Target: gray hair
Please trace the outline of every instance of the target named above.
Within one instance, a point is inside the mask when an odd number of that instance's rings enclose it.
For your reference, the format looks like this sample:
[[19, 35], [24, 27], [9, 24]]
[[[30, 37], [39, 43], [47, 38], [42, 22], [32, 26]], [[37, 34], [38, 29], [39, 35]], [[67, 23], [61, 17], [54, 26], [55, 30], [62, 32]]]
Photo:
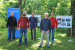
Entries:
[[44, 13], [45, 16], [47, 14], [48, 16], [48, 13]]

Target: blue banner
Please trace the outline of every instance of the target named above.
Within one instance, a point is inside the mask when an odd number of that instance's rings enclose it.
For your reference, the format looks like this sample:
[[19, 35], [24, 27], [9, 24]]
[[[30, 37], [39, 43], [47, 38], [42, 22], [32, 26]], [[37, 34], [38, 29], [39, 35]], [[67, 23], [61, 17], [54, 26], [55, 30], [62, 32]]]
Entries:
[[[20, 8], [7, 8], [7, 18], [10, 17], [10, 13], [13, 12], [14, 13], [14, 17], [16, 17], [18, 23], [18, 20], [20, 16]], [[20, 37], [20, 30], [19, 32], [18, 27], [15, 31], [15, 35], [16, 39], [18, 37]], [[8, 31], [8, 38], [9, 36], [9, 29]], [[11, 39], [13, 35], [12, 36], [13, 31], [11, 34]]]

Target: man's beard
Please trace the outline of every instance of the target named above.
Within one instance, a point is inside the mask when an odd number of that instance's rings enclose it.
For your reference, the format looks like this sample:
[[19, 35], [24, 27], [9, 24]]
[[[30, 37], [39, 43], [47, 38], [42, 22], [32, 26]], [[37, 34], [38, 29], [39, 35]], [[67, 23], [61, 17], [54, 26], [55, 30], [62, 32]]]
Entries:
[[23, 14], [23, 16], [26, 16], [26, 14]]

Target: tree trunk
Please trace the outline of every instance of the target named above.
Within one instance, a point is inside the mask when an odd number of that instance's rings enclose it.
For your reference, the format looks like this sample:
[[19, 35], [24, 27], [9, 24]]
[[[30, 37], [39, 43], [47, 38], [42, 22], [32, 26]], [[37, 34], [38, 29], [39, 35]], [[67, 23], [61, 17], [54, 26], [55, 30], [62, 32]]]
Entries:
[[22, 15], [23, 9], [25, 6], [25, 4], [26, 0], [24, 0], [24, 2], [23, 6], [22, 3], [23, 0], [18, 0], [18, 8], [20, 8], [20, 15]]
[[[75, 36], [75, 23], [74, 25], [75, 19], [74, 21], [75, 17], [75, 1], [72, 0], [71, 2], [71, 6], [70, 15], [72, 15], [72, 20], [73, 18], [72, 25], [72, 36]], [[67, 35], [70, 35], [71, 33], [71, 29], [68, 29], [68, 31]]]
[[20, 15], [22, 15], [22, 0], [18, 0], [18, 8], [20, 8]]

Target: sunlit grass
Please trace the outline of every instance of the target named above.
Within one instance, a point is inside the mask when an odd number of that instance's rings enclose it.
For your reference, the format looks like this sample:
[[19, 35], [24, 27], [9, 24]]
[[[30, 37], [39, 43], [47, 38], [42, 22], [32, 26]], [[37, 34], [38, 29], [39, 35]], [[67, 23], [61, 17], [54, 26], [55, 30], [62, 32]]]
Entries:
[[66, 33], [64, 34], [60, 34], [62, 33], [58, 34], [58, 36], [65, 37], [66, 37], [67, 34]]
[[62, 41], [58, 40], [54, 42], [58, 43], [62, 43]]
[[69, 41], [68, 43], [69, 37], [68, 38], [67, 33], [64, 33], [60, 32], [62, 33], [57, 32], [56, 36], [57, 40], [56, 39], [55, 44], [54, 42], [53, 44], [51, 39], [49, 43], [50, 47], [51, 48], [47, 48], [47, 44], [46, 35], [45, 33], [44, 38], [42, 48], [37, 47], [40, 45], [41, 40], [38, 39], [40, 35], [41, 35], [40, 30], [38, 27], [36, 32], [38, 33], [36, 33], [37, 37], [37, 41], [35, 42], [34, 40], [30, 40], [31, 36], [30, 31], [30, 29], [28, 30], [27, 35], [28, 38], [27, 39], [28, 45], [24, 45], [24, 37], [23, 35], [22, 41], [22, 45], [20, 46], [18, 46], [19, 42], [19, 38], [16, 39], [16, 41], [11, 40], [13, 41], [9, 42], [8, 43], [7, 34], [7, 29], [5, 27], [4, 29], [0, 29], [0, 35], [1, 33], [0, 38], [0, 50], [74, 50], [75, 48], [75, 39], [73, 38], [72, 38], [74, 42], [70, 43]]

